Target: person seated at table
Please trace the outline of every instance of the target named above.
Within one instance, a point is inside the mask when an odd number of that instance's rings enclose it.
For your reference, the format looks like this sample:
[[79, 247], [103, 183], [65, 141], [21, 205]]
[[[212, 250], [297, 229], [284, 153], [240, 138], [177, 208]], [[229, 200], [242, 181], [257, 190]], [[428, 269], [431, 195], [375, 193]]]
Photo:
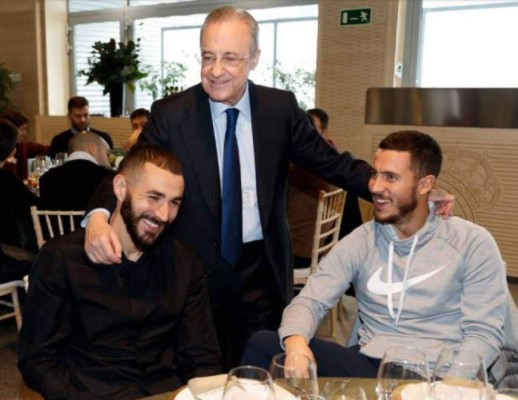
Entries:
[[219, 350], [210, 312], [206, 272], [194, 252], [170, 235], [162, 234], [175, 219], [179, 210], [184, 189], [183, 171], [178, 160], [169, 151], [149, 146], [138, 146], [126, 156], [113, 180], [113, 191], [116, 197], [116, 209], [109, 222], [122, 245], [123, 260], [121, 264], [106, 267], [90, 262], [83, 249], [85, 231], [81, 229], [46, 242], [38, 255], [30, 277], [30, 285], [23, 315], [23, 325], [20, 336], [19, 368], [26, 384], [47, 398], [82, 398], [132, 399], [173, 390], [183, 385], [192, 377], [220, 373]]
[[137, 141], [139, 136], [150, 117], [150, 111], [144, 108], [140, 108], [133, 111], [130, 115], [130, 121], [132, 128], [132, 132], [127, 141], [124, 145], [123, 148], [126, 152], [130, 150]]
[[[395, 346], [414, 346], [427, 353], [428, 359], [435, 360], [439, 349], [446, 344], [459, 344], [463, 349], [480, 355], [488, 367], [495, 361], [503, 344], [503, 327], [509, 295], [503, 262], [495, 240], [486, 229], [457, 217], [444, 219], [433, 214], [433, 205], [427, 198], [441, 170], [442, 154], [439, 145], [432, 137], [417, 131], [400, 131], [389, 135], [381, 141], [372, 163], [372, 176], [369, 183], [375, 209], [375, 220], [366, 223], [341, 240], [323, 260], [300, 293], [285, 309], [278, 333], [264, 331], [251, 338], [241, 362], [267, 367], [273, 354], [282, 351], [281, 344], [287, 352], [303, 353], [316, 360], [320, 376], [342, 376], [375, 377], [382, 357], [387, 348]], [[355, 286], [359, 310], [358, 344], [350, 347], [314, 338], [316, 329], [328, 310], [335, 306], [351, 283]]]
[[100, 131], [90, 127], [89, 102], [85, 97], [79, 96], [75, 96], [70, 98], [67, 105], [68, 111], [67, 118], [70, 124], [70, 128], [67, 130], [56, 135], [52, 138], [49, 153], [50, 158], [55, 158], [56, 154], [60, 152], [68, 152], [68, 144], [71, 138], [75, 135], [84, 132], [89, 132], [94, 133], [102, 137], [108, 144], [111, 150], [113, 147], [113, 143], [112, 139], [108, 133]]
[[25, 186], [21, 180], [10, 171], [3, 168], [6, 160], [16, 154], [17, 128], [7, 119], [0, 118], [0, 185], [2, 192], [0, 199], [0, 241], [2, 248], [0, 258], [0, 283], [19, 279], [28, 274], [30, 267], [30, 260], [37, 251], [36, 239], [30, 211], [30, 206], [39, 204], [39, 199]]
[[27, 140], [29, 119], [21, 113], [15, 110], [8, 110], [1, 115], [0, 117], [7, 119], [17, 128], [17, 137], [16, 152], [15, 157], [9, 158], [3, 167], [11, 171], [21, 179], [24, 180], [28, 178], [28, 159], [40, 155], [45, 155], [49, 152], [50, 146], [34, 142]]
[[63, 165], [53, 168], [41, 176], [39, 183], [41, 204], [42, 208], [54, 210], [84, 210], [100, 181], [105, 177], [114, 174], [108, 159], [109, 146], [101, 136], [89, 132], [75, 136], [69, 141], [68, 151], [70, 155]]

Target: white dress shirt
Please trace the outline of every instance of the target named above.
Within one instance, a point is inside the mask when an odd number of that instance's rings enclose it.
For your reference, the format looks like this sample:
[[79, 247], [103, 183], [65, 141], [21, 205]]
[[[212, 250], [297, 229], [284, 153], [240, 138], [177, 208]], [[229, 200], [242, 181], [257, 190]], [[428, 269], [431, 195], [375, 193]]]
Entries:
[[[236, 105], [231, 107], [225, 104], [209, 100], [214, 130], [217, 154], [220, 178], [222, 177], [224, 144], [227, 123], [225, 110], [229, 108], [235, 108], [239, 110], [236, 128], [236, 134], [239, 156], [241, 176], [243, 215], [243, 243], [263, 239], [263, 234], [260, 219], [258, 205], [256, 183], [255, 158], [252, 130], [249, 94], [247, 85], [244, 95]], [[219, 183], [222, 185], [222, 178]]]

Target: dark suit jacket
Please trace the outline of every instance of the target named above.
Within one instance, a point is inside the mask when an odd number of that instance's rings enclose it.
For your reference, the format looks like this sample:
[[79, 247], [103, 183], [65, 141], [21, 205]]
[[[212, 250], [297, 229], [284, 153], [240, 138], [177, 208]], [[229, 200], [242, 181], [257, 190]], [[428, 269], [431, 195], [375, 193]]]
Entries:
[[[256, 171], [258, 204], [267, 258], [273, 270], [278, 291], [286, 305], [291, 298], [292, 292], [291, 246], [290, 235], [285, 213], [286, 205], [286, 187], [289, 163], [293, 162], [317, 174], [335, 185], [366, 198], [370, 198], [367, 186], [371, 170], [370, 165], [363, 161], [354, 159], [348, 152], [340, 154], [321, 137], [310, 124], [304, 111], [299, 108], [294, 94], [290, 92], [256, 85], [250, 82], [249, 86]], [[173, 226], [176, 236], [194, 246], [210, 272], [220, 255], [220, 232], [221, 206], [220, 181], [215, 141], [208, 96], [199, 84], [180, 93], [155, 102], [152, 107], [151, 119], [139, 139], [139, 144], [153, 144], [168, 149], [176, 155], [183, 165], [185, 180], [185, 192], [180, 212]]]
[[[54, 136], [51, 142], [49, 153], [48, 152], [49, 157], [54, 158], [58, 152], [64, 152], [68, 153], [68, 144], [70, 140], [75, 134], [69, 129]], [[96, 130], [97, 129], [90, 128], [89, 132], [98, 134], [100, 136], [108, 143], [110, 148], [113, 149], [113, 141], [108, 133]]]
[[58, 167], [53, 168], [41, 176], [40, 181], [40, 199], [41, 207], [45, 209], [58, 210], [85, 210], [87, 205], [101, 180], [105, 177], [114, 175], [114, 171], [87, 160], [79, 160], [71, 160]]

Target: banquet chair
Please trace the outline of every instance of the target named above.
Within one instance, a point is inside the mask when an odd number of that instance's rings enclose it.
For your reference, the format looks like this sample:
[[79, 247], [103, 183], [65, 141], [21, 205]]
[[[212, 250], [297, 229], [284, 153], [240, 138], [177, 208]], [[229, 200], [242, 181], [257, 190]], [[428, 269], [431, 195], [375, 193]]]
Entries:
[[[319, 260], [338, 242], [340, 229], [345, 201], [346, 193], [343, 189], [338, 189], [330, 192], [320, 191], [319, 194], [313, 241], [310, 267], [294, 269], [294, 285], [299, 287], [305, 285], [310, 274], [316, 272]], [[337, 314], [340, 304], [329, 310], [330, 330], [330, 336], [334, 338], [336, 335], [336, 326]]]
[[69, 210], [65, 211], [59, 210], [38, 210], [36, 206], [31, 206], [30, 209], [36, 236], [38, 248], [40, 248], [49, 239], [74, 231], [79, 224], [78, 218], [84, 217], [84, 211], [73, 211]]
[[[8, 312], [4, 314], [0, 315], [0, 320], [3, 320], [14, 317], [16, 319], [16, 323], [18, 331], [20, 330], [22, 323], [22, 314], [17, 291], [18, 287], [24, 287], [24, 282], [20, 280], [17, 280], [9, 282], [0, 284], [0, 304], [4, 306], [8, 307], [9, 310], [12, 308], [13, 311], [9, 311]], [[9, 295], [11, 296], [10, 300], [4, 300], [3, 297]]]

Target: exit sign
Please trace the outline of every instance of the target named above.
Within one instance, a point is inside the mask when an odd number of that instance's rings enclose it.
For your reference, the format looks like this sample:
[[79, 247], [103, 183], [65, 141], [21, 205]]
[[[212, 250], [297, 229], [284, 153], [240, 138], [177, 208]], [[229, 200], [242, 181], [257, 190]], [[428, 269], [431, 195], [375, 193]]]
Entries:
[[340, 25], [342, 26], [361, 25], [368, 24], [371, 22], [372, 8], [364, 8], [362, 9], [356, 9], [340, 10]]

